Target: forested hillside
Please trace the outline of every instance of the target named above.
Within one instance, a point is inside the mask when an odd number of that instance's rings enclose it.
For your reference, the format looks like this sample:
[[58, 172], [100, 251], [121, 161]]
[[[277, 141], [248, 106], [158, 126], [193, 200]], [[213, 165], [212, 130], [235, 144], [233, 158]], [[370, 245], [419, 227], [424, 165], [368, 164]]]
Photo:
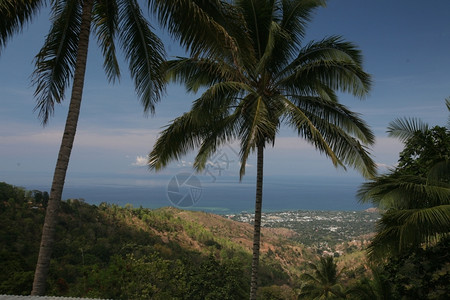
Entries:
[[[247, 299], [250, 287], [250, 275], [252, 236], [252, 228], [250, 224], [211, 214], [168, 208], [154, 210], [106, 204], [90, 205], [79, 199], [71, 199], [61, 202], [61, 211], [57, 228], [57, 240], [53, 255], [48, 282], [47, 295], [119, 299]], [[444, 239], [433, 247], [406, 254], [375, 266], [368, 263], [364, 249], [367, 236], [335, 245], [333, 252], [327, 253], [314, 245], [306, 246], [300, 243], [302, 232], [285, 228], [263, 228], [262, 234], [260, 287], [257, 299], [296, 299], [300, 294], [302, 299], [312, 299], [332, 287], [337, 299], [446, 299], [450, 275], [448, 250], [450, 239]], [[29, 191], [0, 182], [0, 294], [28, 295], [31, 290], [48, 193], [39, 191]], [[318, 240], [325, 238], [316, 230]], [[294, 225], [291, 214], [289, 224]]]
[[[61, 213], [57, 228], [57, 240], [51, 266], [48, 293], [54, 295], [79, 296], [124, 299], [165, 299], [169, 297], [177, 299], [245, 299], [249, 289], [250, 253], [252, 237], [252, 227], [248, 224], [232, 221], [220, 216], [197, 212], [183, 211], [172, 208], [153, 210], [104, 204], [97, 206], [86, 204], [81, 200], [72, 199], [62, 202]], [[1, 182], [0, 189], [0, 259], [2, 266], [0, 277], [0, 294], [30, 294], [44, 214], [44, 208], [49, 195], [39, 191], [28, 191]], [[267, 229], [263, 231], [261, 281], [263, 294], [266, 289], [291, 297], [300, 271], [313, 256], [299, 244], [288, 240], [289, 230]]]

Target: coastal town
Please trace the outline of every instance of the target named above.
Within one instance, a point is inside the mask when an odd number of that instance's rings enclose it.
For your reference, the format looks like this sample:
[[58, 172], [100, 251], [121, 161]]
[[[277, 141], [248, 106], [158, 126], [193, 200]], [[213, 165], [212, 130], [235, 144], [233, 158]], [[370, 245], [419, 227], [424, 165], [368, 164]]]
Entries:
[[[262, 217], [262, 226], [274, 228], [287, 228], [293, 230], [296, 234], [292, 239], [296, 240], [306, 245], [333, 250], [336, 245], [351, 241], [360, 240], [359, 244], [365, 243], [366, 237], [375, 232], [375, 225], [380, 216], [379, 212], [375, 209], [371, 208], [363, 211], [305, 211], [301, 210], [291, 211], [269, 212], [263, 212]], [[228, 218], [237, 221], [248, 223], [252, 223], [254, 218], [254, 213], [243, 212], [235, 215], [228, 215]]]

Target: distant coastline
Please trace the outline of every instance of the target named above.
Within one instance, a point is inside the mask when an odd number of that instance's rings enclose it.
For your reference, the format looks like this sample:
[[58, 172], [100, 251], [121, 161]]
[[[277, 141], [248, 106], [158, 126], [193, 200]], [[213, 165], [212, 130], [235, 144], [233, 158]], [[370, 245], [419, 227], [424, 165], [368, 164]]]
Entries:
[[[274, 212], [290, 210], [343, 211], [362, 211], [368, 209], [371, 205], [358, 203], [355, 195], [363, 179], [349, 176], [335, 176], [326, 178], [315, 176], [302, 177], [284, 176], [265, 176], [264, 181], [263, 204], [263, 212]], [[90, 177], [83, 174], [73, 174], [67, 178], [62, 199], [77, 198], [83, 198], [87, 203], [97, 205], [103, 202], [123, 206], [128, 203], [134, 207], [155, 208], [173, 206], [168, 196], [168, 185], [173, 175], [127, 176], [129, 175], [115, 176], [108, 174], [102, 174]], [[199, 210], [217, 214], [232, 214], [254, 211], [255, 184], [253, 176], [246, 176], [241, 183], [238, 177], [226, 176], [217, 177], [214, 182], [208, 176], [195, 175], [201, 180], [201, 196], [193, 207], [179, 207], [184, 209]], [[16, 177], [12, 180], [4, 179], [8, 183], [31, 190], [49, 191], [51, 180], [42, 177], [46, 176], [37, 176], [32, 178], [22, 178]], [[188, 192], [190, 187], [180, 187], [180, 194]]]

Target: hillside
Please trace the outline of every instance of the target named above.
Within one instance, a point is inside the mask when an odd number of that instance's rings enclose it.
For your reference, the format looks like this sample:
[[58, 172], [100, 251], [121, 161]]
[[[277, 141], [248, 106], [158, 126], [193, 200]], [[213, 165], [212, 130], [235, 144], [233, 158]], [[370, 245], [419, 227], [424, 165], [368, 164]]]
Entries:
[[[231, 220], [224, 217], [201, 212], [184, 211], [174, 208], [150, 209], [115, 206], [103, 203], [99, 206], [89, 205], [78, 199], [70, 199], [61, 203], [61, 213], [57, 228], [57, 238], [50, 270], [48, 294], [55, 295], [111, 298], [118, 299], [165, 299], [169, 296], [174, 299], [245, 299], [249, 289], [249, 276], [251, 260], [252, 225]], [[0, 183], [0, 260], [3, 271], [0, 275], [0, 294], [30, 294], [34, 268], [38, 251], [47, 195], [39, 191], [28, 191]], [[294, 290], [300, 271], [313, 256], [310, 251], [291, 239], [296, 233], [287, 229], [264, 228], [262, 232], [261, 263], [261, 290], [276, 290], [287, 299], [295, 296]]]

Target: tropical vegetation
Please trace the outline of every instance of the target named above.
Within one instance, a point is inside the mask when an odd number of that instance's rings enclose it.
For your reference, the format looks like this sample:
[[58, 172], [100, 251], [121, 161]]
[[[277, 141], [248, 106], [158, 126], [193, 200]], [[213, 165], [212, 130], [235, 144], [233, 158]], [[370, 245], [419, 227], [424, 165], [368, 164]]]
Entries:
[[[397, 119], [388, 126], [389, 135], [405, 143], [397, 167], [375, 177], [375, 165], [367, 149], [375, 142], [372, 132], [360, 117], [338, 101], [337, 92], [348, 92], [357, 97], [364, 97], [370, 89], [370, 76], [363, 71], [361, 54], [357, 47], [338, 36], [327, 37], [320, 41], [304, 42], [306, 27], [315, 9], [326, 3], [320, 0], [238, 0], [234, 1], [148, 0], [148, 7], [158, 20], [189, 51], [190, 57], [164, 62], [163, 46], [145, 18], [136, 0], [64, 0], [58, 1], [20, 0], [0, 2], [0, 50], [47, 4], [51, 4], [52, 24], [41, 51], [36, 56], [32, 81], [36, 88], [36, 108], [44, 126], [49, 120], [56, 104], [63, 101], [67, 87], [72, 87], [69, 110], [50, 194], [36, 190], [29, 191], [0, 182], [0, 259], [3, 271], [0, 275], [0, 293], [43, 295], [48, 284], [47, 294], [55, 295], [139, 299], [241, 299], [250, 293], [250, 299], [402, 299], [445, 299], [449, 293], [450, 259], [448, 255], [450, 235], [450, 117], [446, 126], [430, 126], [415, 118]], [[149, 157], [149, 167], [159, 170], [191, 150], [198, 150], [194, 166], [199, 171], [204, 168], [210, 156], [223, 145], [238, 140], [240, 144], [240, 177], [244, 176], [248, 159], [255, 152], [257, 157], [255, 216], [253, 234], [249, 240], [252, 249], [247, 249], [245, 235], [250, 232], [243, 224], [239, 231], [221, 236], [220, 228], [236, 225], [211, 222], [209, 216], [168, 209], [154, 211], [106, 204], [91, 206], [78, 199], [60, 201], [80, 111], [89, 41], [92, 34], [96, 37], [104, 57], [103, 65], [108, 80], [114, 82], [121, 77], [116, 56], [116, 42], [122, 49], [145, 112], [153, 112], [167, 81], [183, 83], [190, 92], [202, 91], [202, 95], [193, 103], [192, 110], [176, 119], [163, 131]], [[368, 249], [368, 258], [380, 265], [339, 271], [336, 259], [330, 256], [319, 258], [309, 265], [313, 273], [301, 274], [312, 252], [291, 241], [279, 239], [274, 243], [270, 234], [264, 234], [266, 250], [260, 251], [264, 150], [274, 144], [282, 126], [287, 126], [329, 158], [336, 167], [353, 167], [372, 180], [362, 185], [358, 194], [362, 202], [371, 202], [381, 209], [382, 215]], [[450, 98], [445, 104], [450, 112]], [[39, 250], [39, 236], [43, 233]]]
[[[115, 1], [91, 0], [82, 1], [76, 0], [53, 1], [37, 0], [21, 0], [19, 1], [1, 1], [0, 6], [0, 50], [4, 47], [9, 39], [18, 32], [37, 15], [41, 8], [50, 2], [52, 13], [51, 19], [52, 25], [43, 47], [35, 59], [36, 68], [33, 77], [33, 82], [36, 87], [35, 95], [37, 99], [36, 108], [45, 126], [53, 112], [55, 103], [59, 103], [64, 99], [65, 90], [73, 78], [72, 91], [68, 115], [54, 174], [47, 213], [43, 230], [41, 247], [36, 270], [34, 294], [42, 295], [45, 291], [45, 283], [53, 245], [56, 220], [74, 139], [80, 110], [91, 27], [93, 28], [104, 57], [104, 68], [108, 79], [113, 82], [119, 79], [120, 73], [118, 62], [116, 58], [116, 40], [118, 40], [125, 56], [139, 96], [146, 112], [153, 112], [155, 103], [159, 100], [163, 87], [162, 77], [159, 72], [164, 56], [163, 46], [158, 37], [153, 34], [148, 22], [144, 17], [136, 0], [119, 0]], [[149, 6], [159, 18], [162, 24], [167, 26], [172, 34], [178, 37], [183, 45], [194, 51], [204, 51], [218, 53], [210, 49], [221, 49], [223, 45], [230, 43], [226, 35], [221, 34], [221, 28], [209, 20], [215, 6], [225, 7], [221, 1], [207, 1], [199, 5], [191, 1], [170, 1], [148, 0]], [[196, 19], [197, 28], [192, 27], [192, 19]]]
[[[74, 297], [93, 297], [119, 299], [243, 299], [248, 295], [250, 288], [250, 269], [252, 257], [252, 230], [249, 224], [234, 221], [215, 215], [169, 208], [156, 209], [134, 208], [129, 204], [124, 207], [103, 203], [97, 206], [87, 204], [81, 199], [70, 199], [62, 202], [56, 229], [56, 240], [47, 282], [47, 295]], [[315, 247], [306, 247], [287, 229], [263, 228], [264, 237], [260, 273], [260, 286], [256, 299], [297, 299], [298, 295], [304, 299], [327, 294], [330, 299], [344, 295], [350, 299], [444, 299], [449, 292], [450, 263], [448, 255], [449, 239], [443, 239], [435, 246], [409, 252], [374, 266], [367, 267], [363, 251], [350, 248], [334, 258], [316, 257]], [[35, 190], [30, 191], [0, 182], [0, 259], [3, 271], [0, 275], [0, 294], [28, 295], [31, 290], [41, 231], [44, 216], [49, 197], [48, 193]]]
[[[304, 42], [306, 26], [314, 10], [326, 2], [317, 0], [311, 1], [287, 0], [283, 1], [229, 1], [234, 6], [230, 13], [229, 6], [225, 6], [222, 14], [210, 16], [216, 23], [221, 25], [233, 43], [221, 49], [220, 55], [213, 50], [206, 55], [200, 55], [168, 61], [165, 68], [168, 80], [183, 83], [189, 91], [196, 92], [204, 88], [203, 94], [194, 102], [191, 111], [175, 119], [161, 134], [149, 156], [150, 169], [159, 170], [191, 150], [199, 149], [194, 164], [195, 170], [202, 170], [210, 157], [220, 146], [236, 140], [240, 140], [240, 177], [244, 176], [248, 158], [251, 153], [257, 152], [257, 170], [256, 203], [254, 227], [254, 243], [250, 299], [255, 299], [257, 291], [263, 182], [264, 148], [275, 144], [276, 137], [282, 125], [292, 128], [299, 136], [313, 145], [317, 150], [330, 158], [335, 166], [352, 166], [366, 176], [375, 175], [375, 165], [366, 148], [375, 141], [372, 132], [359, 116], [338, 102], [337, 91], [349, 92], [358, 97], [364, 97], [370, 89], [370, 76], [363, 71], [360, 51], [352, 44], [337, 36], [329, 37], [317, 42]], [[231, 15], [230, 19], [222, 17], [227, 14]]]
[[[209, 232], [188, 219], [177, 217], [179, 211], [167, 209], [155, 210], [117, 206], [104, 203], [98, 206], [88, 205], [80, 199], [62, 201], [56, 229], [56, 240], [48, 277], [48, 295], [118, 299], [240, 299], [248, 293], [249, 284], [243, 266], [250, 262], [250, 255], [233, 244], [214, 236]], [[0, 182], [0, 259], [2, 266], [0, 277], [0, 294], [29, 295], [32, 287], [35, 264], [37, 257], [42, 226], [35, 226], [43, 223], [48, 194], [37, 190], [29, 191]], [[188, 246], [194, 242], [197, 246]]]
[[342, 270], [338, 271], [336, 262], [334, 261], [333, 256], [321, 257], [317, 265], [311, 262], [309, 267], [313, 270], [313, 274], [305, 273], [300, 277], [304, 281], [298, 299], [345, 299], [345, 292], [343, 287], [339, 282], [339, 278], [341, 275]]
[[[368, 255], [371, 260], [383, 263], [385, 279], [392, 284], [391, 294], [394, 299], [445, 299], [450, 292], [448, 284], [450, 277], [450, 259], [448, 255], [450, 239], [450, 116], [447, 126], [430, 126], [419, 119], [413, 118], [398, 119], [392, 122], [388, 129], [389, 134], [400, 139], [404, 144], [397, 166], [386, 174], [379, 175], [372, 180], [362, 185], [358, 193], [363, 201], [370, 201], [384, 210], [376, 228], [376, 234], [368, 248]], [[450, 112], [450, 99], [446, 99], [446, 106]]]
[[[442, 238], [448, 237], [450, 230], [450, 127], [435, 126], [431, 127], [417, 119], [398, 119], [391, 123], [388, 129], [389, 134], [400, 139], [406, 145], [401, 153], [397, 167], [386, 174], [381, 175], [362, 185], [359, 191], [360, 198], [365, 202], [369, 201], [385, 210], [377, 226], [377, 233], [369, 247], [369, 254], [373, 259], [397, 255], [426, 246], [432, 246]], [[450, 112], [450, 99], [446, 103]]]
[[347, 297], [351, 299], [361, 299], [384, 300], [393, 300], [399, 298], [395, 296], [392, 289], [393, 285], [388, 278], [381, 266], [370, 265], [369, 268], [371, 273], [371, 277], [364, 276], [358, 280], [355, 284], [350, 287], [346, 292]]
[[69, 161], [76, 131], [81, 104], [91, 27], [93, 28], [104, 57], [104, 69], [109, 80], [113, 81], [119, 78], [120, 72], [116, 56], [115, 42], [118, 40], [128, 62], [130, 71], [135, 83], [136, 91], [144, 106], [144, 110], [153, 111], [154, 105], [159, 99], [162, 88], [162, 82], [159, 74], [160, 66], [164, 58], [164, 52], [162, 42], [151, 32], [149, 24], [142, 14], [137, 2], [133, 0], [112, 2], [108, 2], [89, 0], [85, 1], [70, 0], [54, 2], [52, 6], [52, 25], [43, 47], [37, 55], [35, 61], [36, 68], [33, 77], [33, 82], [36, 87], [35, 95], [37, 99], [36, 107], [44, 125], [47, 123], [56, 103], [61, 102], [64, 98], [66, 88], [69, 84], [69, 80], [73, 79], [71, 99], [64, 132], [54, 174], [49, 202], [43, 229], [41, 246], [37, 263], [33, 290], [32, 294], [42, 296], [45, 292], [46, 278], [50, 264], [50, 258], [53, 246], [57, 216]]

